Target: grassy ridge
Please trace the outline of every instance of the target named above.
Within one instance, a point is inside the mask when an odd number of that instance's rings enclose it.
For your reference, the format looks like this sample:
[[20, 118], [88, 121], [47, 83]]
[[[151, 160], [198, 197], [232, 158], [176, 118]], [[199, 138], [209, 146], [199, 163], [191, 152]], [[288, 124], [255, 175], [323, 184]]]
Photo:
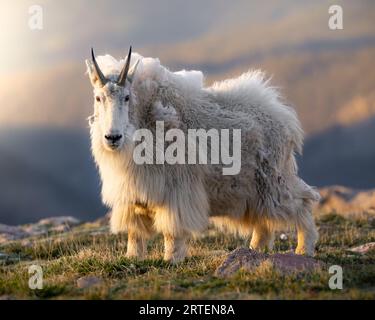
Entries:
[[[371, 218], [347, 218], [334, 214], [321, 216], [317, 221], [320, 231], [320, 237], [316, 258], [326, 263], [326, 267], [312, 273], [304, 273], [288, 275], [281, 274], [270, 265], [263, 265], [252, 273], [240, 271], [231, 278], [223, 279], [214, 276], [214, 272], [224, 259], [226, 253], [238, 247], [247, 245], [246, 241], [211, 230], [204, 237], [191, 241], [191, 256], [184, 263], [174, 266], [162, 261], [162, 240], [159, 235], [149, 243], [149, 255], [147, 260], [139, 261], [125, 258], [126, 246], [126, 235], [115, 236], [108, 234], [107, 228], [92, 224], [82, 225], [65, 234], [53, 234], [47, 237], [8, 243], [0, 246], [0, 252], [8, 254], [9, 258], [0, 264], [0, 295], [16, 298], [119, 299], [273, 299], [328, 299], [355, 298], [375, 299], [375, 251], [370, 252], [365, 255], [354, 254], [346, 250], [351, 247], [369, 242], [375, 241], [375, 220]], [[32, 264], [41, 264], [44, 274], [44, 287], [41, 291], [28, 289], [28, 267]], [[331, 290], [328, 286], [329, 276], [328, 267], [334, 264], [342, 266], [344, 273], [343, 290]], [[101, 281], [97, 285], [84, 289], [77, 287], [77, 278], [90, 275], [98, 277]], [[296, 244], [293, 233], [287, 233], [288, 237], [286, 241], [276, 240], [275, 251], [291, 250]]]

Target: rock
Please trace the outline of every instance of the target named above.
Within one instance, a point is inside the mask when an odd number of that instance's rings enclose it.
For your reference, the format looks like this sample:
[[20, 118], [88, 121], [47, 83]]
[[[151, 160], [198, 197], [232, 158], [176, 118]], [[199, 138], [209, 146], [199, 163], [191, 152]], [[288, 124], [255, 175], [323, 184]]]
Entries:
[[21, 227], [11, 226], [0, 224], [0, 244], [8, 241], [21, 239], [27, 237], [28, 235]]
[[323, 213], [330, 213], [335, 212], [346, 215], [347, 214], [352, 214], [361, 213], [365, 212], [373, 214], [375, 213], [375, 189], [365, 191], [352, 189], [340, 186], [331, 186], [319, 190], [321, 197], [320, 203], [317, 207], [317, 211]]
[[56, 227], [63, 225], [65, 225], [71, 227], [80, 224], [80, 221], [74, 217], [70, 216], [59, 216], [57, 217], [52, 217], [40, 220], [37, 224], [39, 225], [43, 225], [47, 226]]
[[100, 284], [101, 282], [102, 284], [102, 279], [98, 277], [94, 276], [85, 276], [83, 277], [79, 277], [81, 278], [77, 279], [77, 287], [83, 289], [89, 288]]
[[57, 226], [56, 226], [50, 229], [50, 231], [61, 233], [65, 232], [70, 230], [70, 227], [67, 225], [59, 225]]
[[215, 273], [216, 276], [223, 277], [231, 275], [237, 272], [241, 268], [245, 266], [245, 269], [253, 269], [259, 266], [261, 262], [265, 260], [264, 255], [253, 250], [248, 249], [244, 248], [239, 248], [229, 253], [224, 261], [217, 269]]
[[[0, 234], [0, 244], [1, 244], [5, 243], [9, 241], [16, 240], [23, 238], [24, 236], [15, 235], [9, 234]], [[26, 234], [25, 236], [27, 236]]]
[[48, 229], [47, 226], [39, 225], [37, 222], [36, 224], [32, 224], [23, 226], [23, 229], [26, 233], [28, 237], [35, 236], [43, 235], [48, 233]]
[[13, 233], [20, 232], [22, 231], [20, 227], [15, 226], [11, 226], [3, 224], [0, 224], [0, 233], [7, 233], [11, 234]]
[[271, 261], [276, 268], [285, 273], [304, 271], [312, 271], [318, 269], [322, 267], [322, 263], [314, 259], [315, 258], [299, 255], [292, 253], [287, 253], [283, 254], [279, 253], [275, 253], [277, 254], [270, 255], [268, 259]]
[[58, 217], [53, 217], [41, 220], [37, 223], [29, 224], [21, 226], [12, 226], [0, 224], [0, 244], [10, 241], [23, 239], [24, 238], [48, 234], [48, 232], [66, 232], [72, 227], [81, 224], [79, 220], [73, 217], [69, 216], [62, 216]]
[[217, 269], [215, 274], [220, 277], [224, 277], [231, 276], [239, 270], [242, 269], [249, 272], [254, 272], [262, 263], [267, 262], [271, 263], [275, 269], [285, 274], [306, 271], [312, 271], [322, 266], [322, 264], [313, 258], [294, 254], [295, 253], [286, 253], [282, 254], [278, 253], [274, 254], [265, 254], [246, 248], [238, 248], [231, 252]]
[[371, 251], [375, 251], [375, 242], [371, 242], [349, 249], [350, 253], [351, 252], [362, 254], [366, 254]]

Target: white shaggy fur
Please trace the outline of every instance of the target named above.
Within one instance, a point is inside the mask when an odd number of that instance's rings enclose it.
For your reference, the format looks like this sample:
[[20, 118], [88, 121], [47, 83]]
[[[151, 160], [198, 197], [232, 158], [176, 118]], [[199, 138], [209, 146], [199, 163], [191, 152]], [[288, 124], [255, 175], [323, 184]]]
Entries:
[[[123, 90], [130, 93], [130, 103], [122, 105], [113, 93], [115, 85], [109, 84], [102, 88], [97, 87], [89, 62], [88, 67], [95, 94], [105, 95], [112, 103], [106, 107], [96, 104], [91, 127], [92, 151], [102, 179], [102, 197], [105, 204], [112, 208], [111, 231], [116, 232], [129, 230], [128, 256], [143, 256], [145, 252], [145, 239], [155, 232], [163, 232], [165, 243], [165, 259], [175, 262], [182, 260], [186, 254], [185, 240], [190, 234], [203, 231], [208, 225], [210, 220], [219, 227], [246, 236], [252, 234], [251, 247], [255, 249], [272, 248], [273, 230], [281, 224], [296, 226], [298, 233], [297, 253], [313, 255], [317, 233], [311, 213], [313, 203], [319, 199], [319, 194], [297, 176], [295, 152], [302, 152], [303, 134], [295, 112], [282, 102], [276, 89], [269, 86], [264, 74], [259, 71], [250, 71], [237, 78], [219, 82], [208, 88], [203, 86], [203, 74], [197, 71], [171, 72], [161, 65], [158, 59], [145, 58], [133, 53], [132, 64], [140, 59], [137, 71], [132, 76], [132, 81]], [[135, 129], [146, 128], [154, 132], [156, 120], [165, 120], [166, 129], [179, 128], [186, 133], [188, 129], [242, 129], [242, 167], [239, 176], [222, 176], [222, 165], [135, 165], [131, 154], [134, 147], [131, 136]], [[107, 55], [96, 58], [100, 67], [106, 77], [115, 81], [125, 63]], [[117, 131], [125, 136], [123, 145], [117, 150], [109, 150], [103, 144], [104, 131], [113, 129], [115, 122]]]

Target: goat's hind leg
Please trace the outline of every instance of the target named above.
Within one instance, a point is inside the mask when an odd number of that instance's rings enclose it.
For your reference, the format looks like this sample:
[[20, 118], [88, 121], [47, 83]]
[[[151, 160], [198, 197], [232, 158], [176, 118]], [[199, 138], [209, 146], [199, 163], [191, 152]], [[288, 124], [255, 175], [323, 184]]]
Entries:
[[164, 260], [172, 263], [176, 263], [180, 262], [184, 260], [187, 254], [187, 246], [186, 242], [187, 240], [187, 236], [185, 235], [177, 236], [173, 236], [169, 234], [164, 234]]
[[274, 234], [273, 230], [269, 227], [267, 223], [263, 222], [260, 222], [255, 224], [254, 223], [252, 237], [250, 244], [250, 249], [252, 249], [258, 251], [271, 251], [273, 248], [274, 238]]
[[298, 220], [296, 225], [297, 229], [297, 235], [298, 243], [295, 252], [297, 254], [312, 256], [314, 255], [315, 245], [318, 239], [318, 233], [312, 214], [308, 211], [304, 211], [303, 215], [300, 216]]

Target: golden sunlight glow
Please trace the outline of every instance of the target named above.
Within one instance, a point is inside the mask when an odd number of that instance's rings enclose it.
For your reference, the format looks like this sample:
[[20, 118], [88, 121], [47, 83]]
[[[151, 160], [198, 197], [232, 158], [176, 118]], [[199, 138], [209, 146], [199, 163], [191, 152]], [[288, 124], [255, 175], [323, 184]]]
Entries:
[[[1, 45], [0, 56], [0, 74], [12, 72], [29, 67], [32, 67], [33, 63], [33, 58], [40, 49], [40, 39], [43, 39], [46, 35], [44, 30], [39, 31], [31, 30], [29, 26], [29, 20], [31, 16], [29, 12], [30, 7], [35, 5], [35, 1], [29, 0], [14, 1], [6, 0], [0, 0], [0, 41]], [[47, 1], [38, 1], [38, 5], [44, 6]]]

